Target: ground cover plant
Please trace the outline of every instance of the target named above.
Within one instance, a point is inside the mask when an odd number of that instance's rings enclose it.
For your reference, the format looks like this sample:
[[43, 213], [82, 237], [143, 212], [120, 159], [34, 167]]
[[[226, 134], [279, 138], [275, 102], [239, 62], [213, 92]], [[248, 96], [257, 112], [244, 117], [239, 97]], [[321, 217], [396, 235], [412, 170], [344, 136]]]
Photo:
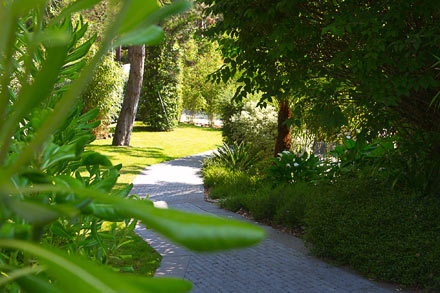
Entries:
[[264, 231], [246, 223], [199, 215], [191, 215], [171, 209], [155, 209], [150, 201], [129, 196], [131, 185], [121, 189], [114, 189], [122, 165], [113, 165], [106, 156], [93, 151], [85, 151], [85, 146], [95, 139], [91, 132], [100, 122], [91, 122], [99, 114], [97, 108], [82, 115], [78, 104], [81, 92], [85, 89], [101, 59], [112, 46], [157, 43], [161, 38], [161, 29], [153, 24], [167, 16], [188, 8], [187, 2], [177, 2], [160, 10], [156, 1], [111, 1], [114, 17], [101, 41], [99, 49], [90, 61], [82, 62], [92, 42], [77, 43], [85, 34], [88, 26], [80, 20], [72, 22], [71, 14], [93, 6], [99, 1], [82, 0], [71, 3], [56, 16], [46, 15], [47, 1], [1, 1], [0, 17], [4, 24], [0, 28], [0, 164], [0, 268], [1, 272], [0, 285], [5, 291], [24, 292], [184, 292], [190, 290], [191, 284], [183, 280], [162, 278], [158, 279], [115, 272], [102, 264], [113, 265], [117, 271], [128, 270], [122, 252], [131, 242], [132, 232], [138, 220], [179, 244], [197, 251], [211, 251], [254, 244], [264, 238]]
[[221, 144], [221, 131], [213, 128], [206, 128], [185, 124], [179, 124], [172, 132], [152, 132], [147, 125], [140, 122], [135, 122], [130, 147], [119, 147], [111, 146], [111, 139], [99, 140], [94, 141], [87, 149], [99, 152], [109, 157], [114, 164], [123, 163], [118, 181], [119, 186], [125, 186], [133, 181], [134, 179], [146, 166], [162, 162], [211, 150]]
[[[233, 211], [245, 211], [257, 220], [277, 226], [281, 225], [290, 228], [311, 243], [312, 251], [317, 255], [331, 259], [339, 264], [350, 265], [370, 278], [394, 282], [410, 287], [439, 288], [440, 250], [438, 246], [440, 236], [438, 228], [440, 202], [435, 192], [429, 193], [432, 188], [431, 178], [426, 178], [420, 183], [414, 184], [414, 179], [404, 179], [394, 175], [398, 169], [396, 165], [389, 165], [388, 156], [397, 156], [394, 145], [389, 138], [379, 139], [369, 145], [349, 137], [331, 153], [330, 161], [306, 153], [300, 154], [285, 151], [264, 168], [236, 170], [231, 162], [213, 157], [204, 162], [203, 174], [205, 187], [209, 190], [211, 198], [219, 199], [221, 206]], [[433, 174], [429, 168], [424, 171]], [[222, 156], [221, 152], [215, 156]]]

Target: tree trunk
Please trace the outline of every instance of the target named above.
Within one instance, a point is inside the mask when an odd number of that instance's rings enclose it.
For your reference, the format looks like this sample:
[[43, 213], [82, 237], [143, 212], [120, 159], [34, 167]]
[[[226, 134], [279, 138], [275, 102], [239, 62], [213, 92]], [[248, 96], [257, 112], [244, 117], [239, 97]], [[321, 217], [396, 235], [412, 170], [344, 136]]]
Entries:
[[279, 105], [278, 120], [278, 131], [274, 155], [277, 156], [277, 154], [285, 150], [290, 151], [291, 147], [290, 134], [290, 127], [286, 125], [286, 121], [291, 117], [291, 113], [288, 100], [281, 100]]
[[121, 111], [118, 120], [112, 145], [117, 146], [128, 146], [129, 144], [134, 122], [136, 115], [143, 79], [145, 51], [145, 45], [140, 46], [134, 46], [130, 47], [128, 52], [130, 61], [130, 72]]
[[121, 50], [122, 52], [121, 46], [120, 46], [116, 48], [116, 53], [115, 60], [119, 62], [121, 62]]
[[208, 116], [208, 125], [212, 127], [214, 125], [215, 115], [214, 113], [209, 113]]

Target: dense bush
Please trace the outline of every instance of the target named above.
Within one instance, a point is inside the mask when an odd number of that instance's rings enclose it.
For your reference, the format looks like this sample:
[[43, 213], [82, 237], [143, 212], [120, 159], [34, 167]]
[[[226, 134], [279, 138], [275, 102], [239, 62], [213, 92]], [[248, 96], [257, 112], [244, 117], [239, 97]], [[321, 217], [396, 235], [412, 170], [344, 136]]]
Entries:
[[126, 75], [118, 62], [114, 61], [114, 56], [110, 54], [103, 58], [87, 88], [81, 97], [83, 105], [83, 109], [84, 113], [96, 107], [99, 111], [97, 119], [101, 121], [100, 129], [95, 129], [96, 132], [108, 132], [108, 125], [116, 120], [120, 111], [123, 99], [123, 93], [124, 83], [126, 79]]
[[[231, 144], [234, 142], [252, 144], [257, 149], [262, 150], [265, 156], [271, 156], [273, 154], [277, 132], [277, 113], [274, 107], [268, 106], [265, 108], [256, 107], [257, 102], [249, 101], [241, 107], [237, 107], [238, 113], [232, 114], [228, 120], [223, 120], [225, 130], [224, 135], [224, 139], [226, 143]], [[223, 107], [223, 111], [233, 111], [234, 107], [225, 105]], [[227, 112], [222, 115], [226, 119]]]
[[210, 195], [213, 199], [221, 198], [225, 198], [229, 196], [237, 193], [248, 192], [252, 190], [255, 190], [255, 186], [258, 178], [257, 176], [251, 176], [242, 171], [235, 171], [224, 167], [212, 165], [207, 167], [203, 168], [203, 173], [204, 183], [205, 187], [213, 189]]
[[323, 161], [318, 157], [313, 154], [309, 154], [305, 152], [301, 154], [297, 154], [288, 151], [280, 152], [277, 157], [271, 159], [272, 165], [267, 168], [267, 179], [274, 184], [281, 183], [306, 182], [314, 182], [322, 180], [326, 180], [326, 176], [329, 169], [327, 162]]
[[137, 115], [137, 119], [145, 122], [153, 131], [167, 131], [171, 130], [177, 126], [179, 116], [182, 109], [182, 101], [177, 93], [178, 77], [180, 69], [178, 65], [179, 47], [174, 38], [167, 34], [165, 42], [158, 46], [150, 46], [146, 48], [144, 72], [142, 88]]
[[242, 209], [249, 211], [252, 216], [257, 220], [263, 220], [292, 227], [296, 227], [304, 223], [305, 203], [305, 199], [309, 194], [310, 189], [307, 184], [281, 184], [275, 187], [269, 182], [263, 180], [262, 176], [256, 175], [250, 175], [241, 171], [234, 171], [226, 167], [209, 165], [203, 169], [204, 186], [210, 189], [210, 197], [216, 199], [221, 199], [220, 204], [224, 207], [230, 210], [235, 211]]

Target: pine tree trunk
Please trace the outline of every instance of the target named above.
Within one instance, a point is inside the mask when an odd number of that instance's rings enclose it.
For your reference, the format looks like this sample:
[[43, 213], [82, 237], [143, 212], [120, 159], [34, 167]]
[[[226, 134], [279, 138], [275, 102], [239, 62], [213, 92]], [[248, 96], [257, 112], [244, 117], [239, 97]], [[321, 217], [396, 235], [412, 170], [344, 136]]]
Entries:
[[128, 82], [126, 88], [123, 104], [118, 120], [112, 145], [117, 146], [128, 146], [130, 142], [130, 139], [137, 110], [143, 80], [145, 49], [145, 45], [140, 46], [134, 46], [130, 47], [128, 52], [130, 61], [130, 70]]
[[277, 154], [285, 150], [290, 151], [291, 147], [290, 134], [290, 127], [285, 124], [286, 120], [291, 119], [291, 113], [288, 100], [281, 100], [280, 102], [278, 116], [278, 131], [274, 155], [277, 156]]

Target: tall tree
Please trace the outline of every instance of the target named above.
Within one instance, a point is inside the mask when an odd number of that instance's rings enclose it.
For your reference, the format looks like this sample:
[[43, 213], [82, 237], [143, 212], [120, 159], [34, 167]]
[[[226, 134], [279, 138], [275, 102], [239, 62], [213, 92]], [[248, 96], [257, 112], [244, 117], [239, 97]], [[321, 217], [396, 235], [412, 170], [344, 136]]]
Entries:
[[[217, 77], [226, 79], [238, 72], [244, 85], [235, 97], [239, 98], [250, 92], [261, 91], [265, 93], [260, 105], [274, 98], [295, 97], [295, 114], [303, 115], [307, 110], [316, 120], [333, 128], [356, 118], [363, 135], [368, 139], [385, 131], [392, 132], [398, 131], [410, 140], [414, 133], [432, 133], [428, 136], [435, 136], [440, 128], [440, 111], [430, 104], [440, 87], [440, 77], [434, 67], [440, 38], [439, 14], [440, 1], [411, 0], [403, 2], [398, 0], [360, 1], [351, 0], [339, 1], [254, 0], [250, 2], [237, 0], [198, 0], [207, 5], [206, 14], [221, 16], [220, 20], [205, 33], [220, 40], [226, 64]], [[300, 119], [297, 115], [289, 121]]]
[[244, 84], [238, 88], [235, 99], [241, 99], [250, 94], [261, 92], [265, 93], [259, 105], [264, 105], [275, 100], [279, 106], [278, 121], [278, 133], [274, 151], [275, 155], [284, 150], [290, 150], [290, 127], [286, 122], [291, 118], [290, 107], [290, 100], [292, 96], [291, 85], [287, 77], [289, 69], [286, 65], [286, 54], [279, 54], [277, 48], [281, 45], [285, 47], [288, 40], [273, 34], [274, 31], [279, 32], [280, 28], [275, 25], [280, 21], [275, 15], [267, 15], [268, 9], [274, 5], [272, 0], [263, 0], [253, 1], [253, 5], [244, 1], [234, 0], [228, 1], [198, 0], [206, 5], [206, 14], [215, 17], [216, 21], [204, 33], [219, 42], [224, 58], [225, 65], [215, 75], [216, 80], [224, 82], [235, 77], [237, 72], [240, 77], [237, 82]]
[[143, 78], [145, 51], [145, 45], [138, 46], [131, 46], [128, 51], [130, 63], [130, 71], [122, 108], [118, 120], [112, 145], [117, 146], [128, 146], [130, 142], [130, 139], [137, 110], [140, 94]]

